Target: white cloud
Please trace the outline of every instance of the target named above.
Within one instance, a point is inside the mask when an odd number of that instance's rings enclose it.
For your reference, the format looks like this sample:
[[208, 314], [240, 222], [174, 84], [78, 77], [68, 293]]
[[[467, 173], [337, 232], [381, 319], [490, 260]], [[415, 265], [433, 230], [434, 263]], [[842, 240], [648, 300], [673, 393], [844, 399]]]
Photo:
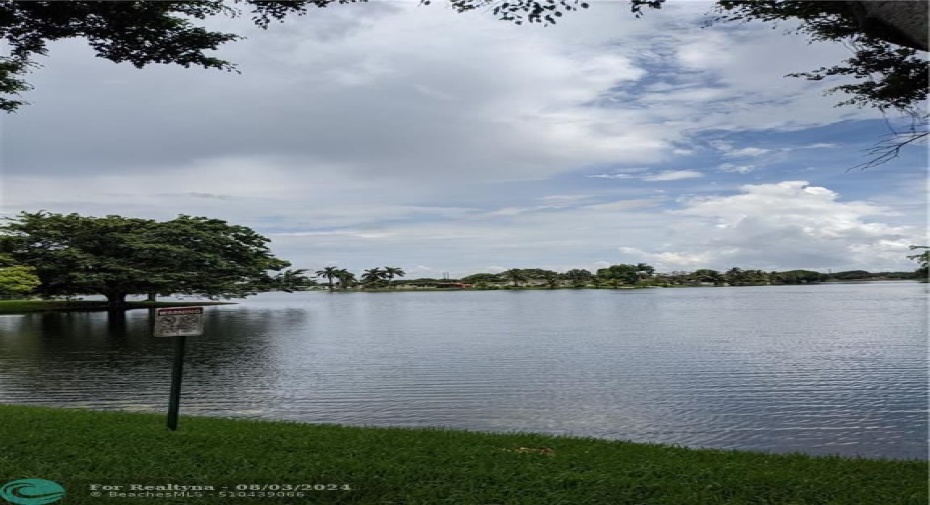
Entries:
[[570, 205], [573, 203], [583, 201], [591, 198], [591, 195], [582, 195], [575, 194], [571, 195], [550, 195], [541, 197], [537, 200], [544, 202], [548, 205], [552, 205], [565, 206]]
[[771, 150], [762, 148], [750, 147], [745, 147], [747, 148], [736, 149], [725, 153], [725, 156], [730, 157], [754, 157], [762, 155], [771, 152]]
[[[797, 268], [825, 269], [908, 270], [914, 267], [906, 258], [907, 246], [920, 240], [919, 228], [889, 224], [895, 213], [889, 209], [866, 201], [843, 201], [836, 192], [801, 181], [787, 181], [779, 183], [742, 186], [735, 194], [687, 198], [677, 209], [661, 212], [665, 199], [628, 199], [578, 207], [562, 207], [543, 212], [521, 212], [505, 215], [466, 216], [440, 222], [391, 224], [370, 232], [384, 234], [378, 241], [378, 255], [431, 265], [461, 275], [481, 271], [505, 258], [509, 266], [560, 269], [565, 267], [600, 268], [606, 264], [645, 261], [665, 271], [733, 267], [785, 270]], [[359, 230], [350, 228], [327, 236], [293, 237], [306, 247], [343, 250], [349, 263], [361, 262], [365, 246], [374, 239], [359, 236]]]
[[660, 200], [652, 199], [631, 199], [627, 200], [620, 200], [606, 203], [584, 206], [585, 209], [600, 211], [624, 211], [634, 209], [638, 209], [650, 207], [654, 207], [660, 203]]
[[[463, 273], [501, 264], [555, 268], [559, 265], [604, 266], [636, 251], [668, 266], [771, 261], [788, 269], [810, 264], [905, 265], [896, 255], [908, 230], [881, 223], [882, 207], [864, 202], [845, 202], [833, 193], [806, 186], [754, 186], [724, 197], [726, 172], [749, 173], [777, 149], [722, 142], [712, 146], [733, 158], [731, 163], [680, 163], [696, 169], [667, 169], [681, 157], [707, 154], [701, 135], [708, 131], [794, 130], [876, 115], [866, 110], [831, 107], [838, 98], [819, 95], [829, 84], [782, 78], [785, 73], [824, 66], [847, 56], [845, 49], [753, 26], [700, 29], [697, 22], [710, 3], [676, 2], [635, 20], [624, 2], [599, 2], [552, 27], [514, 26], [477, 11], [463, 16], [446, 9], [391, 2], [328, 7], [263, 31], [244, 27], [245, 20], [226, 22], [222, 29], [245, 33], [249, 39], [223, 49], [219, 55], [239, 63], [243, 75], [160, 66], [139, 70], [93, 58], [93, 52], [70, 40], [53, 44], [48, 62], [29, 77], [37, 89], [25, 98], [36, 103], [4, 121], [3, 213], [23, 209], [168, 218], [178, 213], [214, 216], [253, 227], [273, 237], [275, 250], [299, 266], [319, 266], [323, 260], [360, 268], [383, 263]], [[687, 200], [680, 213], [663, 213], [678, 188], [701, 177], [687, 191], [714, 197]], [[831, 142], [802, 143], [801, 150], [835, 147]]]
[[[52, 46], [50, 63], [29, 78], [37, 84], [28, 113], [9, 118], [6, 162], [9, 172], [27, 171], [38, 164], [57, 169], [140, 171], [223, 156], [286, 155], [341, 166], [364, 178], [444, 181], [505, 181], [538, 180], [600, 163], [655, 163], [684, 154], [688, 138], [700, 129], [793, 128], [827, 123], [849, 117], [875, 117], [874, 112], [831, 108], [833, 98], [818, 96], [825, 85], [781, 77], [790, 71], [814, 68], [843, 56], [845, 50], [833, 44], [814, 44], [765, 29], [732, 26], [726, 30], [700, 29], [697, 21], [710, 4], [670, 5], [641, 19], [632, 18], [621, 3], [606, 2], [567, 16], [555, 27], [514, 26], [485, 13], [456, 14], [446, 9], [397, 3], [332, 6], [263, 31], [247, 27], [246, 22], [225, 21], [224, 28], [245, 33], [250, 38], [222, 49], [222, 55], [239, 63], [242, 76], [164, 66], [139, 70], [98, 60], [78, 43], [65, 41]], [[647, 77], [660, 80], [645, 94], [625, 91]], [[37, 148], [37, 143], [54, 142], [55, 150]]]
[[484, 217], [490, 217], [513, 216], [525, 213], [542, 211], [552, 209], [557, 209], [563, 206], [551, 205], [538, 205], [540, 206], [522, 207], [507, 207], [481, 214]]
[[710, 141], [710, 145], [722, 153], [723, 156], [729, 158], [756, 157], [772, 152], [772, 149], [760, 148], [751, 146], [740, 148], [735, 147], [731, 142], [721, 141]]
[[677, 171], [665, 171], [655, 174], [643, 177], [643, 181], [651, 181], [655, 182], [664, 181], [670, 181], [703, 177], [705, 175], [699, 171], [691, 170], [679, 170]]
[[631, 247], [619, 247], [618, 250], [624, 255], [634, 259], [629, 261], [636, 262], [643, 258], [648, 258], [650, 262], [661, 267], [664, 271], [683, 270], [694, 270], [706, 267], [708, 265], [714, 263], [716, 259], [711, 252], [694, 253], [676, 252], [649, 253], [637, 248]]
[[728, 163], [730, 162], [718, 165], [717, 169], [723, 172], [727, 172], [745, 174], [753, 171], [756, 169], [756, 165], [750, 164], [744, 164]]
[[800, 147], [800, 149], [814, 149], [829, 148], [833, 148], [840, 147], [840, 144], [832, 143], [814, 143], [806, 145]]
[[635, 169], [632, 171], [641, 173], [607, 173], [588, 175], [586, 176], [590, 178], [617, 179], [636, 179], [651, 182], [672, 181], [677, 180], [703, 177], [703, 173], [693, 170], [671, 170], [656, 172], [648, 172], [647, 169]]
[[786, 181], [775, 184], [744, 185], [736, 195], [692, 198], [686, 201], [683, 208], [671, 213], [683, 219], [673, 225], [677, 239], [664, 250], [642, 254], [643, 258], [667, 267], [693, 266], [704, 262], [718, 268], [737, 265], [750, 268], [826, 268], [843, 269], [883, 264], [905, 268], [904, 252], [919, 232], [911, 227], [890, 225], [873, 219], [895, 215], [890, 209], [862, 201], [842, 202], [837, 194], [827, 188], [812, 186], [805, 181]]
[[600, 174], [588, 175], [587, 177], [593, 178], [616, 179], [632, 179], [637, 177], [631, 174], [618, 173], [609, 174]]

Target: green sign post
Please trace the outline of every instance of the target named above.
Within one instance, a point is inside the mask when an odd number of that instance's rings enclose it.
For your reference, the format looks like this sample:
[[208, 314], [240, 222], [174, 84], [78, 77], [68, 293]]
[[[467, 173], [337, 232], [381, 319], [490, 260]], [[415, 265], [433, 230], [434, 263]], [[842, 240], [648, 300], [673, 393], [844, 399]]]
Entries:
[[176, 337], [175, 348], [167, 422], [168, 430], [177, 431], [180, 403], [180, 395], [183, 372], [183, 365], [187, 336], [198, 336], [203, 334], [203, 307], [180, 307], [178, 308], [165, 308], [156, 310], [154, 333], [155, 337]]

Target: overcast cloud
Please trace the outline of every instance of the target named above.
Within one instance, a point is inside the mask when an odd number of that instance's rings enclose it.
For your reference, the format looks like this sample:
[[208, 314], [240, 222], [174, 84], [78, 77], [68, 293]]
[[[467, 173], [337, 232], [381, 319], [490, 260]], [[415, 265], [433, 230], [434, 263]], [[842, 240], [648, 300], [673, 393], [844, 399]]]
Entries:
[[325, 8], [261, 32], [242, 20], [217, 20], [217, 26], [249, 36], [219, 54], [239, 64], [242, 74], [163, 66], [140, 69], [96, 59], [80, 40], [53, 44], [43, 67], [31, 76], [33, 104], [3, 120], [3, 213], [37, 210], [168, 218], [180, 213], [217, 217], [253, 227], [271, 238], [273, 249], [296, 266], [317, 269], [330, 263], [356, 270], [382, 265], [402, 266], [412, 275], [464, 274], [515, 267], [592, 268], [619, 262], [648, 262], [665, 271], [715, 268], [911, 270], [907, 245], [926, 242], [926, 153], [921, 147], [884, 166], [864, 172], [845, 170], [863, 161], [861, 151], [888, 131], [879, 115], [869, 110], [832, 107], [839, 97], [821, 94], [835, 84], [784, 78], [787, 73], [814, 69], [850, 56], [839, 44], [817, 44], [759, 25], [701, 28], [706, 3], [680, 2], [636, 20], [623, 2], [598, 2], [553, 27], [515, 26], [480, 12], [459, 15], [442, 5], [377, 2]]

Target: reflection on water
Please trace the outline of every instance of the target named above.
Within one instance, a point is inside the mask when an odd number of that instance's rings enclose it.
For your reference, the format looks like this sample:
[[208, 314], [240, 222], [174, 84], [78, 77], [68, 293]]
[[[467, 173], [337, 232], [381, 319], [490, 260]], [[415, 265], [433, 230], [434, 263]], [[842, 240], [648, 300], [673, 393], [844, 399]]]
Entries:
[[[207, 414], [370, 425], [445, 426], [478, 430], [547, 432], [696, 446], [925, 459], [927, 434], [926, 285], [914, 283], [875, 283], [864, 285], [785, 286], [774, 287], [498, 292], [265, 294], [236, 305], [207, 307], [205, 336], [189, 338], [181, 414]], [[148, 411], [165, 411], [174, 339], [151, 337], [148, 311], [121, 313], [63, 313], [0, 317], [0, 402]]]

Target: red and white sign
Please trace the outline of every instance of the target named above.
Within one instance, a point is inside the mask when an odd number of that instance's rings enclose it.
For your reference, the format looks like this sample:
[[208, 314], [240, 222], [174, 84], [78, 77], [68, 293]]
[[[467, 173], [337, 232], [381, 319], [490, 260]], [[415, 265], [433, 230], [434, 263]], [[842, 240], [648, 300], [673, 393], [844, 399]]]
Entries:
[[197, 336], [202, 335], [204, 326], [203, 319], [204, 307], [176, 307], [174, 308], [166, 308], [156, 309], [156, 314], [154, 332], [154, 336], [159, 337], [190, 336]]

